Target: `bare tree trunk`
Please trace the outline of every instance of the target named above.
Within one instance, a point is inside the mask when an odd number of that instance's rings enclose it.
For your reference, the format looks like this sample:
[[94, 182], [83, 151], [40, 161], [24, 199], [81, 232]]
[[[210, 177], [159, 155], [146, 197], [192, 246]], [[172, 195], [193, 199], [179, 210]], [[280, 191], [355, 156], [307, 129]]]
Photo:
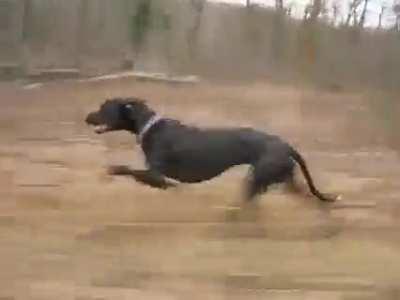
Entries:
[[353, 9], [354, 3], [356, 0], [353, 1], [353, 2], [349, 4], [349, 8], [345, 24], [347, 28], [349, 26], [351, 19], [351, 17], [353, 13]]
[[284, 56], [286, 39], [285, 32], [285, 12], [283, 4], [283, 0], [275, 0], [276, 13], [274, 15], [274, 19], [273, 28], [272, 32], [271, 39], [272, 54], [275, 62], [281, 61]]
[[333, 3], [332, 8], [332, 15], [333, 13], [332, 20], [332, 25], [335, 26], [337, 22], [337, 20], [339, 13], [339, 7], [337, 3], [335, 3], [337, 2]]
[[250, 0], [246, 0], [246, 7], [249, 8], [251, 4], [251, 1]]
[[307, 6], [304, 12], [304, 18], [302, 34], [301, 41], [301, 64], [302, 70], [306, 76], [310, 76], [313, 77], [318, 54], [319, 37], [318, 18], [321, 12], [322, 12], [323, 4], [322, 0], [313, 0], [312, 5]]
[[382, 27], [382, 21], [385, 9], [386, 9], [384, 5], [382, 5], [381, 10], [379, 16], [378, 25], [377, 29], [381, 29]]
[[30, 35], [29, 31], [32, 29], [32, 16], [33, 12], [32, 11], [33, 9], [31, 0], [24, 0], [23, 3], [23, 7], [22, 36], [23, 42], [25, 42], [29, 39]]
[[292, 6], [290, 5], [286, 8], [286, 12], [287, 16], [291, 17], [292, 15]]
[[82, 63], [81, 58], [82, 54], [84, 57], [88, 50], [88, 42], [89, 38], [88, 33], [88, 22], [89, 4], [88, 0], [80, 0], [80, 2], [78, 14], [78, 23], [79, 21], [77, 36], [77, 49], [76, 54], [77, 52], [76, 61], [78, 67], [82, 67], [81, 64]]
[[364, 0], [364, 5], [362, 13], [360, 18], [359, 25], [360, 28], [363, 28], [365, 23], [367, 9], [369, 1], [370, 0]]
[[282, 11], [284, 7], [283, 0], [275, 0], [275, 7], [277, 11]]
[[310, 10], [310, 8], [308, 4], [304, 9], [303, 19], [303, 23], [304, 22], [308, 19]]
[[189, 52], [191, 57], [195, 57], [197, 48], [198, 37], [201, 25], [201, 21], [205, 3], [205, 0], [191, 0], [191, 4], [194, 12], [195, 13], [194, 20], [192, 27], [188, 30], [187, 35], [187, 40], [189, 48]]
[[309, 18], [311, 22], [315, 23], [322, 10], [323, 5], [322, 4], [322, 0], [313, 0], [313, 3], [312, 8], [310, 14], [310, 18]]
[[359, 22], [358, 19], [359, 21], [359, 16], [357, 10], [354, 10], [352, 17], [353, 19], [353, 27], [357, 27], [357, 26]]
[[22, 67], [24, 72], [29, 72], [30, 64], [30, 45], [33, 26], [32, 22], [33, 18], [33, 9], [31, 0], [23, 0], [23, 7], [22, 26], [21, 57], [22, 63]]
[[350, 2], [349, 7], [348, 15], [347, 16], [345, 25], [348, 27], [350, 24], [350, 23], [353, 16], [353, 20], [357, 18], [357, 9], [361, 3], [361, 0], [352, 0], [352, 2]]
[[396, 20], [395, 29], [398, 33], [400, 30], [400, 4], [395, 4], [393, 8], [393, 11], [396, 16]]
[[400, 30], [400, 15], [397, 15], [396, 18], [396, 31], [399, 32]]
[[312, 24], [316, 23], [317, 20], [323, 9], [323, 4], [322, 0], [313, 0], [312, 4], [307, 4], [304, 10], [303, 21]]

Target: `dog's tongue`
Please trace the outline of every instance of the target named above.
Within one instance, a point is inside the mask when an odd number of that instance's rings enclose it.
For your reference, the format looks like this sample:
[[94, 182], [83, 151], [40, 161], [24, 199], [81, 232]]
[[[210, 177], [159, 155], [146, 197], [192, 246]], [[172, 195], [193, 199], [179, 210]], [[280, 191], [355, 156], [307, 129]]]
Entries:
[[104, 124], [100, 125], [95, 126], [95, 129], [94, 129], [96, 133], [100, 134], [106, 132], [108, 130], [108, 126]]

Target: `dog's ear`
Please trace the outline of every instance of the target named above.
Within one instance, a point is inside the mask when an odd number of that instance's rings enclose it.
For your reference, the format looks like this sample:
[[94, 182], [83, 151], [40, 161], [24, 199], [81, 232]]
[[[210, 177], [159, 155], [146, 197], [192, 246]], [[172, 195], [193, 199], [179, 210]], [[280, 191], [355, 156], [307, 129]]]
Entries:
[[127, 97], [129, 98], [122, 99], [129, 104], [136, 105], [146, 105], [146, 100], [141, 98], [131, 97]]
[[127, 118], [132, 120], [136, 119], [139, 115], [148, 110], [146, 103], [146, 101], [141, 99], [135, 98], [129, 98], [122, 106], [123, 115]]

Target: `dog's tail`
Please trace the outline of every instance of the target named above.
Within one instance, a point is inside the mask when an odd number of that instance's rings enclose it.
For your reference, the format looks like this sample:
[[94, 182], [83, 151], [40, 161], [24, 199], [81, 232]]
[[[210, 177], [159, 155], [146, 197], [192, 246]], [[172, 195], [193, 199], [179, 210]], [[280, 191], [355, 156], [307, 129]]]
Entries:
[[305, 161], [298, 151], [291, 147], [291, 151], [290, 155], [299, 165], [306, 180], [312, 194], [322, 201], [329, 201], [331, 202], [339, 199], [341, 197], [339, 196], [322, 193], [316, 188], [312, 178]]

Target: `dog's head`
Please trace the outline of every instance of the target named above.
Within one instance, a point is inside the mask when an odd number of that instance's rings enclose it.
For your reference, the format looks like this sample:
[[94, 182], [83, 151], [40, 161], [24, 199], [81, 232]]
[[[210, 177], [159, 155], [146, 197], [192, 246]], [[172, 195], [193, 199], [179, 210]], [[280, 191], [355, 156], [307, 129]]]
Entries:
[[86, 118], [86, 123], [95, 127], [95, 132], [99, 134], [111, 131], [123, 130], [127, 130], [137, 134], [141, 127], [154, 113], [146, 104], [144, 100], [137, 98], [114, 98], [105, 101], [100, 107], [99, 110], [89, 113]]

